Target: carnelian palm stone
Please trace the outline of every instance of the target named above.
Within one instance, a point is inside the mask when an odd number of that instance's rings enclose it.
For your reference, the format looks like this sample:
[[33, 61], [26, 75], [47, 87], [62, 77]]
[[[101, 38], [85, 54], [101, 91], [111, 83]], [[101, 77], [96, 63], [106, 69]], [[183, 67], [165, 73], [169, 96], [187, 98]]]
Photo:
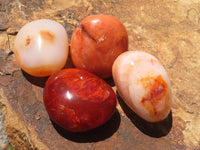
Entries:
[[64, 69], [52, 75], [47, 81], [44, 88], [44, 103], [47, 111], [51, 119], [60, 126], [70, 131], [75, 132], [81, 132], [89, 130], [98, 127], [103, 124], [110, 119], [116, 107], [116, 96], [114, 92], [110, 86], [103, 80], [95, 75], [83, 70], [77, 69]]
[[86, 70], [97, 75], [102, 78], [108, 78], [112, 76], [112, 66], [116, 58], [123, 52], [127, 51], [128, 47], [128, 36], [125, 28], [121, 22], [113, 16], [103, 15], [93, 15], [89, 16], [82, 20], [75, 30], [72, 36], [71, 41], [71, 50], [70, 48], [71, 55], [74, 65], [78, 68]]

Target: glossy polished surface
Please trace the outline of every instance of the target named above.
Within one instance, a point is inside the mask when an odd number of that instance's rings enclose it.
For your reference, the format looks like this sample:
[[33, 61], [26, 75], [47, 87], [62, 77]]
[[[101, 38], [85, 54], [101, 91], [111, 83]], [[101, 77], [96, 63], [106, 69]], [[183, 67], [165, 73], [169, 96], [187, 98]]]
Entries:
[[122, 53], [127, 50], [128, 46], [128, 38], [126, 30], [122, 23], [114, 17], [105, 15], [92, 15], [94, 16], [89, 16], [84, 19], [77, 27], [74, 32], [72, 36], [71, 43], [71, 54], [74, 65], [78, 68], [84, 69], [97, 75], [103, 78], [109, 78], [112, 74], [112, 66], [115, 59]]
[[70, 131], [75, 132], [80, 132], [89, 130], [97, 127], [103, 124], [110, 119], [115, 109], [116, 105], [116, 96], [111, 87], [104, 81], [97, 76], [83, 70], [77, 69], [65, 69], [59, 72], [52, 75], [47, 81], [44, 90], [44, 103], [47, 111], [51, 119], [55, 122], [60, 126]]
[[170, 112], [171, 106], [171, 87], [169, 78], [166, 71], [163, 67], [155, 57], [145, 52], [137, 51], [128, 51], [121, 55], [117, 58], [113, 65], [113, 78], [119, 93], [122, 98], [131, 109], [135, 112], [141, 117], [147, 121], [152, 122], [157, 122], [162, 120], [166, 118]]
[[15, 39], [14, 47], [14, 51], [16, 58], [17, 62], [22, 69], [26, 72], [34, 76], [38, 76], [39, 77], [51, 75], [51, 74], [56, 72], [63, 68], [67, 60], [68, 54], [68, 39], [67, 34], [64, 27], [60, 24], [54, 21], [45, 19], [40, 19], [42, 20], [36, 20], [29, 23], [23, 26], [18, 33]]

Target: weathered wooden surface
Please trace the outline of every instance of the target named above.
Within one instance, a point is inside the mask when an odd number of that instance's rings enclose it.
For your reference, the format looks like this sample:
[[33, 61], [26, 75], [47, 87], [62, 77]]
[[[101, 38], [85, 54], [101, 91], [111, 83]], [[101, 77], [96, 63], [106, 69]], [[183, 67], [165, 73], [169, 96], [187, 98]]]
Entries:
[[[196, 150], [200, 149], [200, 49], [200, 2], [197, 0], [166, 0], [164, 1], [156, 0], [76, 0], [72, 1], [56, 0], [0, 0], [0, 102], [4, 117], [4, 126], [10, 141], [15, 149], [46, 149], [73, 150], [77, 149], [84, 150], [88, 149], [95, 150], [125, 150], [136, 149], [173, 150], [177, 149], [184, 150]], [[92, 131], [81, 134], [75, 134], [67, 132], [51, 122], [44, 108], [42, 100], [42, 94], [44, 83], [47, 78], [38, 78], [32, 77], [22, 71], [16, 63], [14, 54], [12, 52], [15, 35], [24, 24], [30, 21], [41, 18], [47, 18], [55, 20], [64, 25], [68, 33], [70, 39], [73, 31], [78, 23], [85, 17], [92, 14], [105, 14], [112, 15], [122, 21], [128, 31], [129, 39], [129, 50], [143, 50], [157, 56], [167, 70], [172, 83], [173, 103], [171, 112], [167, 119], [162, 122], [154, 124], [148, 123], [144, 121], [133, 113], [123, 102], [120, 97], [116, 112], [108, 123], [101, 127]], [[112, 79], [109, 83], [115, 88]], [[68, 67], [73, 65], [68, 60]]]

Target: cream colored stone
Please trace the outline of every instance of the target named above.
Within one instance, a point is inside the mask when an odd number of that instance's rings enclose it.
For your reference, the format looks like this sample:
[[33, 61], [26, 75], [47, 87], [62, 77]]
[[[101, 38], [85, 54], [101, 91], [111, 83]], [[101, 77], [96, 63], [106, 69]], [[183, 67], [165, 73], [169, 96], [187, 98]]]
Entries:
[[113, 65], [113, 78], [118, 91], [120, 95], [127, 105], [136, 113], [141, 117], [146, 120], [150, 122], [157, 122], [165, 119], [168, 115], [170, 111], [171, 107], [171, 86], [169, 78], [166, 71], [155, 57], [145, 52], [139, 51], [129, 51], [120, 55], [115, 61]]

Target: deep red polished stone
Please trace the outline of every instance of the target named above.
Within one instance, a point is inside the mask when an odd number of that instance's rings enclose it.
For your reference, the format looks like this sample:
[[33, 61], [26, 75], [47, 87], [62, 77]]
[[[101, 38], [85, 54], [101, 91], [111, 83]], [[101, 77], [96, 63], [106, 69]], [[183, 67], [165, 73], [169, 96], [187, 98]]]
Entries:
[[114, 92], [110, 86], [106, 82], [95, 75], [86, 71], [78, 69], [64, 69], [52, 75], [47, 81], [44, 88], [43, 96], [44, 104], [49, 115], [52, 120], [60, 126], [70, 131], [75, 132], [80, 132], [89, 130], [97, 127], [103, 124], [110, 119], [116, 107], [116, 96]]
[[106, 15], [93, 15], [87, 17], [78, 25], [73, 34], [71, 40], [71, 54], [74, 65], [78, 68], [84, 69], [97, 75], [103, 78], [109, 78], [112, 74], [112, 66], [115, 59], [122, 53], [128, 49], [128, 36], [125, 28], [119, 20], [114, 17]]

